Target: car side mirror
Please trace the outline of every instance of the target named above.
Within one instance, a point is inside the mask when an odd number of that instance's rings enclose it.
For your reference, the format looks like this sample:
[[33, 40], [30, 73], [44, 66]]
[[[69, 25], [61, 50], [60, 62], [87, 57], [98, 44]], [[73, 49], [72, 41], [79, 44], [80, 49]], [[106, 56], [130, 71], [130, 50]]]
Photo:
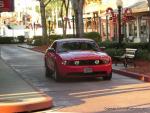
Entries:
[[48, 50], [46, 51], [54, 53], [55, 51], [55, 49], [53, 48], [48, 48]]
[[102, 46], [104, 47], [99, 47], [100, 52], [101, 51], [105, 51], [106, 47]]

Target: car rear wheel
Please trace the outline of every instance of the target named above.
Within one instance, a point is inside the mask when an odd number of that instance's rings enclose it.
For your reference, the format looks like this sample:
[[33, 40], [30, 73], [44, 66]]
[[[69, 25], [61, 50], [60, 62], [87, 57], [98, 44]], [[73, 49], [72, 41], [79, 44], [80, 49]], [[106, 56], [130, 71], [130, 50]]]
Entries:
[[108, 76], [104, 76], [103, 79], [104, 80], [111, 80], [112, 78], [112, 71]]

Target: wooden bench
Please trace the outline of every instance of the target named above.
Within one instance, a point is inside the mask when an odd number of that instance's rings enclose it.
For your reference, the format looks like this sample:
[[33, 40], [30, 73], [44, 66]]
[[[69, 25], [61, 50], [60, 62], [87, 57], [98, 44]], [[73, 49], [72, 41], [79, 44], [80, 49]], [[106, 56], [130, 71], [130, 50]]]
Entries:
[[137, 49], [130, 48], [127, 48], [124, 50], [124, 54], [120, 56], [114, 56], [113, 59], [115, 63], [116, 66], [119, 61], [123, 62], [123, 63], [126, 68], [129, 63], [130, 63], [134, 64], [134, 68], [136, 66], [135, 61]]

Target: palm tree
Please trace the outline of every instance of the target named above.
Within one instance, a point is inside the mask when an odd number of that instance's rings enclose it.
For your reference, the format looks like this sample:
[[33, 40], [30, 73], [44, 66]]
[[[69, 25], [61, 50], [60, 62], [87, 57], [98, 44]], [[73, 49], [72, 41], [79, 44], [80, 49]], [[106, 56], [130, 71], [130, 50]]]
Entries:
[[[57, 15], [57, 17], [61, 17], [62, 21], [63, 35], [63, 37], [66, 37], [66, 32], [68, 20], [69, 8], [70, 4], [70, 0], [52, 0], [48, 6], [46, 7], [46, 11], [47, 17], [50, 16], [50, 17], [54, 18], [54, 16], [52, 17], [52, 12], [54, 11], [57, 13], [54, 15]], [[55, 22], [59, 21], [57, 20], [57, 18]]]
[[71, 1], [75, 15], [76, 29], [76, 33], [77, 37], [82, 38], [83, 36], [84, 31], [83, 20], [83, 7], [85, 0], [71, 0]]
[[[41, 23], [42, 23], [42, 35], [44, 39], [44, 41], [49, 37], [47, 35], [46, 15], [45, 15], [45, 9], [47, 5], [51, 2], [51, 0], [46, 1], [46, 0], [38, 0], [40, 2]], [[44, 43], [45, 43], [45, 42]]]
[[[63, 37], [67, 37], [66, 36], [67, 22], [68, 14], [70, 2], [70, 0], [62, 0], [61, 11], [60, 15], [62, 19], [63, 31]], [[65, 15], [66, 20], [62, 17]], [[64, 14], [63, 15], [63, 13], [64, 13]]]

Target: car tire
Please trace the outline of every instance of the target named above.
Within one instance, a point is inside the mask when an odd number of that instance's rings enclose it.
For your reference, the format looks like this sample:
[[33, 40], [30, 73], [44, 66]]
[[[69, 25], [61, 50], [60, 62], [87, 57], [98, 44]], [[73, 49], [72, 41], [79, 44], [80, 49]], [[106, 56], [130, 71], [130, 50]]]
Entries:
[[46, 77], [50, 77], [50, 75], [48, 67], [45, 67], [45, 75]]
[[59, 74], [56, 66], [55, 65], [55, 69], [52, 75], [52, 77], [56, 82], [60, 82], [62, 79]]
[[108, 76], [104, 76], [103, 79], [104, 80], [111, 80], [112, 78], [112, 71]]
[[49, 66], [45, 65], [45, 76], [48, 77], [52, 77], [52, 73], [48, 67]]

